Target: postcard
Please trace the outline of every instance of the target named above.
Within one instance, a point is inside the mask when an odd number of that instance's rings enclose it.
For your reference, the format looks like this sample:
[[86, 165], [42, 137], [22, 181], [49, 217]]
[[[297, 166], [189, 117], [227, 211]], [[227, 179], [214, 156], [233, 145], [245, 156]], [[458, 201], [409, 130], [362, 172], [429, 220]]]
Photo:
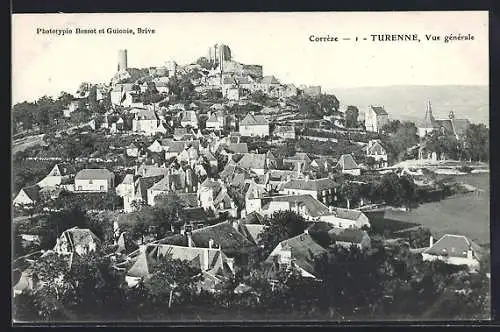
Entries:
[[330, 322], [491, 320], [490, 297], [489, 24], [487, 11], [443, 11], [439, 12], [352, 12], [17, 14], [12, 15], [12, 275], [12, 309], [14, 323], [111, 322]]

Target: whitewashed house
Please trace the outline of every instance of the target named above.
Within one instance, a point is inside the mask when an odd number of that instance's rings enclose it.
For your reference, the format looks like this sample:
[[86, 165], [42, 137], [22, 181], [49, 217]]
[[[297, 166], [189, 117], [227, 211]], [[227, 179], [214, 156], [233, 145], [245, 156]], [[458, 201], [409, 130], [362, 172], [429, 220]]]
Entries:
[[74, 181], [74, 188], [75, 192], [107, 192], [114, 188], [114, 183], [115, 177], [113, 173], [106, 169], [83, 169], [76, 174]]
[[239, 133], [243, 136], [261, 136], [259, 137], [269, 136], [269, 123], [264, 116], [260, 115], [255, 115], [250, 113], [239, 123]]

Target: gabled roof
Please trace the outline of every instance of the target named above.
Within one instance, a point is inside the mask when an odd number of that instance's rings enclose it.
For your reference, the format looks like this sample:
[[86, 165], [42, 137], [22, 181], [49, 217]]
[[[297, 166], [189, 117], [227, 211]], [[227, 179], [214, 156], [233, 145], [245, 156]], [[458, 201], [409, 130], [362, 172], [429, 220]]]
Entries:
[[156, 175], [158, 176], [140, 177], [136, 180], [134, 188], [135, 194], [135, 196], [139, 196], [145, 201], [147, 201], [147, 190], [152, 187], [155, 183], [159, 182], [166, 175]]
[[289, 189], [306, 190], [318, 192], [325, 190], [331, 189], [339, 186], [340, 185], [330, 178], [324, 178], [320, 179], [293, 179], [284, 184], [283, 189]]
[[316, 275], [315, 266], [315, 260], [317, 256], [326, 253], [326, 250], [313, 240], [311, 236], [307, 234], [301, 234], [299, 235], [281, 242], [277, 246], [266, 260], [269, 263], [273, 262], [273, 256], [277, 255], [280, 249], [283, 250], [290, 250], [292, 259], [295, 265], [303, 269], [312, 275]]
[[343, 169], [341, 170], [347, 170], [358, 169], [359, 167], [351, 154], [343, 154], [339, 159], [337, 166], [339, 166]]
[[245, 236], [256, 244], [260, 243], [259, 242], [259, 236], [265, 229], [265, 225], [259, 224], [241, 224], [239, 230], [240, 228], [240, 232], [244, 234]]
[[108, 170], [106, 169], [83, 169], [76, 174], [75, 179], [76, 180], [107, 180], [112, 179], [114, 178], [114, 174]]
[[218, 194], [221, 189], [223, 188], [223, 184], [218, 181], [208, 178], [206, 178], [200, 185], [200, 189], [204, 188], [208, 189], [213, 190], [215, 194]]
[[337, 217], [343, 219], [349, 220], [356, 221], [363, 215], [363, 212], [356, 210], [334, 207], [336, 208], [332, 208], [332, 210], [331, 214], [333, 214]]
[[76, 246], [85, 246], [89, 245], [89, 243], [93, 242], [97, 244], [101, 243], [100, 239], [89, 229], [81, 229], [77, 227], [73, 227], [63, 232], [60, 237], [61, 239], [65, 237], [68, 239], [68, 243], [70, 247], [68, 251], [75, 251]]
[[240, 167], [244, 169], [264, 169], [266, 164], [266, 156], [267, 155], [263, 154], [246, 153], [242, 157], [237, 164]]
[[378, 154], [385, 154], [386, 152], [385, 148], [382, 146], [381, 142], [377, 141], [375, 141], [370, 145], [367, 146], [367, 152], [369, 155]]
[[182, 189], [182, 182], [180, 177], [179, 174], [168, 174], [165, 176], [159, 181], [153, 185], [150, 189], [156, 191], [166, 191], [177, 190]]
[[209, 215], [206, 212], [202, 207], [198, 207], [194, 206], [196, 207], [190, 207], [182, 209], [183, 220], [188, 221], [205, 221], [209, 219]]
[[333, 240], [342, 242], [346, 242], [350, 243], [357, 244], [361, 243], [363, 239], [367, 236], [366, 232], [360, 229], [356, 228], [340, 228], [334, 227], [327, 233]]
[[451, 120], [455, 135], [461, 137], [465, 136], [468, 128], [469, 128], [470, 124], [470, 122], [466, 119], [453, 119]]
[[328, 207], [310, 195], [288, 195], [286, 196], [277, 196], [262, 198], [262, 210], [267, 210], [271, 202], [287, 202], [291, 205], [295, 205], [304, 206], [310, 216], [317, 217], [330, 214]]
[[459, 235], [445, 234], [429, 248], [422, 253], [433, 255], [442, 255], [450, 257], [456, 257], [467, 258], [467, 250], [472, 250], [475, 257], [480, 250], [479, 246], [465, 237], [466, 236]]
[[230, 143], [224, 148], [227, 150], [232, 153], [248, 153], [248, 147], [247, 143]]
[[248, 250], [252, 250], [256, 248], [254, 243], [253, 243], [231, 225], [231, 222], [223, 222], [210, 226], [194, 230], [191, 235], [193, 241], [197, 246], [204, 247], [208, 247], [210, 238], [214, 241], [214, 245], [216, 246], [220, 245], [223, 252], [230, 255], [236, 253], [248, 252]]
[[198, 205], [198, 195], [195, 193], [178, 193], [177, 195], [181, 200], [183, 202], [189, 207], [197, 207]]
[[167, 174], [168, 170], [168, 169], [164, 167], [160, 167], [151, 165], [146, 165], [144, 164], [140, 166], [139, 167], [136, 173], [136, 174], [142, 176], [142, 177], [163, 176]]
[[31, 186], [25, 187], [21, 189], [32, 201], [36, 201], [39, 200], [40, 196], [39, 194], [41, 189], [41, 187], [37, 185], [35, 185]]
[[311, 160], [308, 156], [307, 153], [301, 153], [297, 152], [294, 156], [291, 156], [283, 158], [283, 161], [290, 162], [300, 161], [311, 162]]
[[269, 123], [264, 116], [260, 115], [254, 115], [250, 113], [248, 113], [244, 119], [240, 122], [240, 125], [247, 125], [245, 126], [252, 125], [268, 125]]
[[262, 216], [258, 213], [254, 211], [248, 214], [247, 215], [242, 221], [245, 225], [262, 225], [263, 223], [264, 217]]
[[452, 121], [451, 119], [438, 119], [434, 121], [437, 127], [437, 129], [444, 128], [444, 129], [448, 134], [452, 134], [454, 133]]
[[370, 106], [373, 111], [374, 111], [377, 116], [384, 115], [388, 115], [388, 114], [383, 107], [379, 106]]

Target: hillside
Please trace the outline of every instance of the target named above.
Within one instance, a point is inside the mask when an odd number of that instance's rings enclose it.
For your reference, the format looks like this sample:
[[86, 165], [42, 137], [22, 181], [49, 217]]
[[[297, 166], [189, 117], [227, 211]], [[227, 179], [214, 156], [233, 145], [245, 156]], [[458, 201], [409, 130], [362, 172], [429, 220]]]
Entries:
[[488, 125], [489, 119], [489, 91], [488, 86], [390, 86], [388, 87], [369, 87], [332, 89], [328, 92], [335, 94], [341, 103], [341, 105], [356, 105], [360, 110], [360, 115], [363, 119], [363, 112], [370, 104], [375, 105], [383, 105], [388, 112], [391, 119], [408, 120], [416, 122], [422, 121], [425, 115], [426, 105], [430, 98], [435, 118], [447, 118], [450, 110], [453, 110], [457, 118], [467, 118], [474, 123], [483, 123]]

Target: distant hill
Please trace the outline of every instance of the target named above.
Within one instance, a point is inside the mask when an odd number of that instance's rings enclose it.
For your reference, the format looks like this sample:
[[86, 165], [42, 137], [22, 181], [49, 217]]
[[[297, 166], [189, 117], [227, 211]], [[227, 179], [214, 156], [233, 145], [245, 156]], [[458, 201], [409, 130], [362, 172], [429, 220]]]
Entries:
[[360, 109], [360, 117], [363, 118], [365, 110], [371, 105], [383, 105], [388, 113], [391, 119], [408, 120], [418, 123], [424, 120], [427, 102], [430, 99], [435, 118], [448, 118], [449, 112], [453, 110], [456, 118], [466, 118], [473, 123], [483, 123], [488, 125], [489, 121], [489, 90], [488, 86], [453, 86], [399, 86], [377, 87], [344, 88], [334, 89], [325, 92], [335, 94], [343, 106], [354, 105]]

